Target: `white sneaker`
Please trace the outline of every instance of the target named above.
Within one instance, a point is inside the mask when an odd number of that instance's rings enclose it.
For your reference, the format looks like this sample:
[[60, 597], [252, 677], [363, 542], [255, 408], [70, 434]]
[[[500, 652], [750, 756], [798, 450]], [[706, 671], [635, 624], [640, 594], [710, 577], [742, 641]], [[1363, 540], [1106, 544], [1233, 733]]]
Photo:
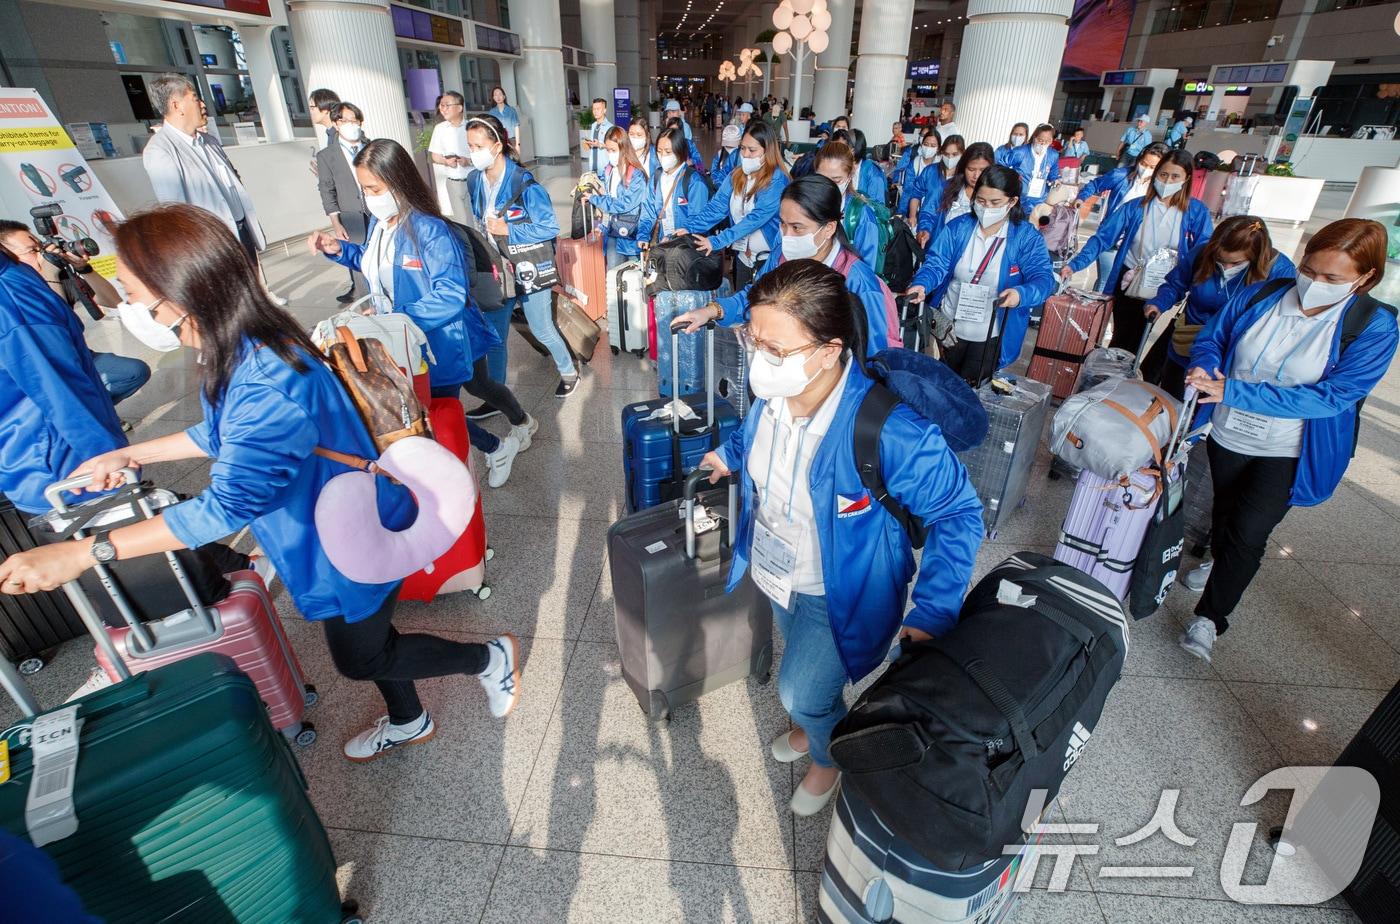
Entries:
[[368, 762], [383, 756], [395, 748], [424, 743], [432, 739], [435, 734], [435, 726], [429, 713], [425, 710], [420, 718], [403, 725], [392, 724], [388, 715], [380, 717], [372, 727], [350, 739], [344, 746], [345, 757], [354, 762]]
[[503, 718], [510, 714], [517, 702], [520, 689], [519, 654], [519, 643], [515, 636], [508, 633], [485, 643], [491, 655], [487, 668], [478, 677], [486, 693], [491, 714], [497, 718]]
[[538, 420], [527, 414], [527, 420], [521, 424], [512, 426], [510, 433], [518, 440], [520, 453], [527, 450], [532, 446], [532, 438], [539, 428]]
[[1213, 559], [1202, 563], [1196, 568], [1185, 574], [1181, 581], [1182, 585], [1194, 592], [1199, 593], [1203, 591], [1209, 579], [1213, 564]]
[[485, 454], [488, 474], [487, 481], [489, 487], [498, 488], [504, 485], [509, 479], [512, 469], [514, 460], [520, 449], [519, 440], [513, 431], [501, 439], [500, 444], [495, 452]]
[[285, 308], [288, 304], [288, 300], [285, 298], [269, 290], [267, 293], [269, 298], [276, 306]]
[[1179, 639], [1179, 645], [1189, 653], [1209, 663], [1211, 658], [1214, 643], [1217, 637], [1217, 632], [1214, 622], [1205, 617], [1197, 616], [1192, 619]]
[[112, 685], [114, 682], [101, 667], [97, 666], [93, 668], [88, 678], [66, 699], [65, 703], [70, 702]]

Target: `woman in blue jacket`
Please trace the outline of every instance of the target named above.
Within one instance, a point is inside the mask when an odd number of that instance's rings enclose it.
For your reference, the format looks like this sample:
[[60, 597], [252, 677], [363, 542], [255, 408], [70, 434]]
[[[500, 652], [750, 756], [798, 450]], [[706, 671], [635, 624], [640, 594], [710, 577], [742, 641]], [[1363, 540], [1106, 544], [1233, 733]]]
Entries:
[[717, 189], [729, 179], [731, 173], [739, 167], [738, 147], [742, 131], [738, 125], [726, 125], [721, 133], [721, 143], [711, 163], [709, 173], [711, 181]]
[[793, 181], [784, 191], [780, 210], [782, 235], [781, 244], [754, 278], [754, 282], [737, 292], [676, 317], [690, 322], [686, 332], [696, 332], [712, 319], [723, 326], [741, 325], [750, 321], [750, 291], [757, 281], [787, 261], [812, 258], [835, 270], [844, 278], [848, 291], [860, 301], [864, 312], [864, 328], [862, 341], [871, 356], [890, 346], [890, 331], [893, 296], [867, 263], [855, 252], [842, 227], [843, 198], [835, 183], [825, 176], [814, 174]]
[[83, 460], [128, 444], [111, 398], [103, 385], [84, 337], [82, 324], [69, 306], [51, 290], [42, 277], [0, 245], [0, 491], [21, 511], [35, 515], [51, 509], [43, 489], [62, 479]]
[[1053, 126], [1043, 123], [1032, 133], [1030, 144], [1014, 148], [1006, 157], [1006, 165], [1017, 171], [1021, 178], [1024, 195], [1022, 207], [1028, 214], [1045, 200], [1049, 190], [1059, 182], [1059, 153], [1051, 147], [1055, 132]]
[[627, 130], [627, 139], [638, 160], [649, 179], [654, 175], [659, 163], [657, 152], [651, 142], [649, 129], [645, 122], [640, 120], [633, 120]]
[[539, 424], [525, 412], [510, 389], [490, 376], [486, 355], [498, 337], [468, 295], [464, 247], [437, 210], [437, 203], [407, 152], [393, 140], [379, 138], [365, 146], [355, 158], [357, 178], [372, 218], [364, 245], [341, 240], [323, 232], [314, 232], [309, 241], [312, 250], [363, 274], [371, 292], [391, 299], [395, 310], [409, 316], [424, 333], [436, 362], [428, 370], [432, 397], [457, 397], [462, 389], [508, 416], [513, 430], [502, 439], [467, 419], [471, 443], [486, 455], [489, 487], [500, 487], [508, 480], [516, 454], [529, 448]]
[[607, 267], [611, 269], [640, 255], [637, 233], [641, 210], [648, 193], [647, 173], [622, 128], [615, 126], [606, 135], [604, 145], [608, 162], [603, 175], [604, 190], [585, 193], [582, 200], [603, 212], [602, 228]]
[[919, 302], [925, 300], [954, 319], [957, 343], [943, 355], [943, 361], [975, 386], [1019, 357], [1032, 308], [1043, 303], [1057, 288], [1049, 255], [1039, 231], [1030, 225], [1019, 205], [1020, 181], [1014, 170], [994, 165], [981, 172], [973, 197], [973, 213], [954, 219], [930, 243], [925, 258], [908, 291], [909, 300]]
[[[789, 181], [789, 175], [780, 153], [778, 141], [767, 123], [757, 120], [748, 123], [740, 140], [740, 168], [732, 173], [727, 187], [720, 187], [705, 208], [694, 213], [694, 226], [682, 229], [683, 233], [695, 232], [698, 249], [707, 254], [729, 246], [734, 251], [733, 270], [733, 286], [736, 291], [745, 288], [764, 261], [780, 247], [778, 205], [784, 189]], [[701, 230], [713, 228], [728, 216], [731, 226], [710, 236]]]
[[868, 147], [864, 132], [847, 127], [833, 132], [830, 141], [842, 141], [849, 147], [858, 166], [856, 173], [856, 181], [857, 191], [871, 200], [883, 204], [886, 200], [888, 181], [882, 169], [872, 160], [868, 158]]
[[1381, 282], [1386, 265], [1387, 233], [1380, 223], [1362, 219], [1342, 219], [1319, 230], [1308, 242], [1295, 280], [1279, 278], [1234, 296], [1203, 328], [1192, 349], [1186, 383], [1196, 389], [1212, 425], [1206, 447], [1214, 489], [1212, 520], [1212, 558], [1202, 596], [1179, 642], [1187, 651], [1209, 662], [1216, 641], [1259, 568], [1271, 532], [1293, 506], [1314, 506], [1327, 500], [1339, 484], [1354, 453], [1359, 432], [1361, 403], [1386, 373], [1397, 348], [1396, 308], [1377, 302], [1367, 294]]
[[911, 226], [917, 222], [917, 215], [911, 215], [911, 199], [929, 197], [922, 187], [922, 177], [930, 170], [936, 171], [941, 164], [940, 150], [941, 146], [940, 136], [934, 128], [926, 127], [919, 145], [911, 146], [890, 179], [900, 185], [900, 195], [896, 210], [897, 214], [909, 217]]
[[910, 227], [932, 229], [932, 221], [925, 223], [922, 216], [926, 205], [935, 208], [943, 199], [946, 187], [955, 181], [959, 175], [958, 168], [967, 147], [962, 135], [949, 135], [940, 145], [938, 162], [925, 168], [918, 178], [915, 189], [911, 191], [908, 212], [910, 216]]
[[854, 456], [853, 433], [857, 411], [873, 383], [863, 370], [864, 332], [855, 322], [844, 280], [818, 260], [798, 259], [782, 265], [758, 281], [752, 290], [752, 314], [742, 333], [753, 350], [748, 382], [758, 400], [727, 444], [701, 461], [715, 479], [735, 472], [740, 478], [742, 502], [729, 584], [731, 590], [747, 573], [770, 600], [785, 646], [777, 683], [781, 700], [797, 727], [772, 742], [771, 752], [778, 761], [813, 760], [789, 804], [796, 815], [814, 815], [829, 800], [839, 778], [828, 751], [832, 729], [845, 713], [843, 691], [879, 667], [896, 635], [918, 641], [943, 635], [955, 625], [982, 535], [981, 507], [963, 466], [947, 446], [938, 427], [899, 404], [881, 430], [879, 449], [882, 472], [890, 497], [930, 530], [907, 614], [908, 587], [917, 567], [908, 535], [882, 503], [863, 486]]
[[636, 236], [642, 247], [648, 247], [654, 236], [657, 241], [666, 239], [682, 229], [699, 226], [690, 217], [706, 208], [710, 200], [709, 188], [704, 179], [690, 164], [690, 146], [681, 128], [664, 129], [656, 143], [660, 167], [651, 177], [649, 195], [643, 203]]
[[1178, 399], [1184, 398], [1186, 369], [1192, 345], [1201, 328], [1228, 302], [1239, 293], [1254, 289], [1267, 280], [1296, 277], [1296, 268], [1289, 258], [1273, 248], [1267, 228], [1262, 220], [1251, 216], [1232, 216], [1216, 227], [1209, 241], [1201, 244], [1176, 266], [1144, 308], [1149, 322], [1185, 298], [1185, 307], [1176, 317], [1170, 336], [1164, 336], [1141, 366], [1141, 373], [1146, 380], [1154, 381]]
[[1132, 166], [1119, 167], [1094, 178], [1080, 188], [1075, 204], [1075, 208], [1081, 208], [1090, 198], [1100, 195], [1106, 196], [1100, 214], [1104, 220], [1126, 202], [1144, 197], [1151, 186], [1152, 178], [1162, 158], [1171, 152], [1167, 146], [1159, 142], [1148, 146], [1138, 156]]
[[1007, 143], [995, 149], [996, 164], [1007, 167], [1012, 152], [1026, 144], [1029, 136], [1029, 125], [1017, 122], [1012, 128]]
[[944, 183], [939, 196], [925, 200], [921, 204], [917, 229], [917, 236], [920, 246], [927, 247], [930, 239], [955, 218], [972, 212], [972, 197], [980, 176], [985, 169], [996, 164], [993, 149], [987, 142], [976, 142], [964, 150], [961, 157], [955, 162], [951, 177]]
[[[527, 245], [555, 241], [560, 231], [549, 193], [520, 165], [500, 123], [490, 114], [467, 119], [467, 144], [474, 171], [468, 175], [467, 185], [474, 218], [494, 243], [504, 236], [510, 245]], [[508, 292], [501, 309], [492, 312], [492, 324], [502, 342], [489, 355], [488, 364], [504, 368], [506, 363], [505, 345], [513, 308], [520, 307], [536, 340], [548, 351], [561, 378], [554, 395], [564, 399], [577, 387], [579, 376], [572, 355], [555, 323], [551, 290], [546, 288], [509, 295], [519, 287], [511, 280], [504, 281]], [[492, 409], [484, 406], [469, 413], [469, 418], [479, 419]]]
[[[170, 507], [157, 517], [89, 538], [43, 546], [0, 563], [0, 591], [19, 594], [51, 589], [76, 578], [98, 560], [117, 560], [204, 545], [249, 526], [306, 620], [321, 622], [333, 661], [344, 677], [377, 682], [389, 713], [345, 743], [345, 756], [359, 763], [434, 737], [435, 725], [415, 693], [414, 679], [475, 674], [483, 684], [492, 713], [501, 718], [512, 710], [519, 692], [518, 642], [508, 634], [481, 645], [422, 634], [398, 634], [392, 623], [399, 584], [357, 584], [331, 565], [315, 526], [315, 503], [328, 480], [352, 469], [319, 450], [375, 459], [375, 446], [352, 400], [295, 319], [272, 303], [240, 244], [221, 221], [204, 210], [181, 204], [163, 206], [131, 217], [117, 229], [118, 277], [134, 309], [201, 355], [203, 421], [185, 431], [97, 455], [76, 469], [93, 477], [92, 491], [118, 486], [123, 468], [182, 459], [213, 458], [209, 487], [189, 501]], [[405, 529], [416, 516], [412, 496], [388, 478], [377, 479], [377, 510], [369, 512], [390, 529]]]
[[1152, 186], [1140, 203], [1130, 203], [1109, 214], [1086, 244], [1060, 271], [1064, 279], [1094, 263], [1099, 254], [1110, 249], [1116, 251], [1102, 290], [1113, 297], [1113, 332], [1109, 346], [1137, 352], [1147, 327], [1144, 297], [1128, 293], [1139, 281], [1136, 274], [1162, 272], [1155, 284], [1150, 276], [1141, 280], [1142, 290], [1153, 294], [1173, 267], [1161, 268], [1151, 257], [1163, 250], [1175, 251], [1177, 263], [1197, 245], [1210, 237], [1214, 225], [1208, 208], [1189, 194], [1193, 169], [1192, 156], [1183, 151], [1173, 151], [1164, 156], [1156, 169]]
[[855, 160], [851, 149], [844, 142], [831, 141], [815, 153], [815, 173], [831, 180], [842, 194], [843, 200], [841, 225], [848, 242], [866, 266], [873, 269], [879, 265], [880, 230], [878, 217], [869, 199], [851, 190], [852, 179], [855, 173]]

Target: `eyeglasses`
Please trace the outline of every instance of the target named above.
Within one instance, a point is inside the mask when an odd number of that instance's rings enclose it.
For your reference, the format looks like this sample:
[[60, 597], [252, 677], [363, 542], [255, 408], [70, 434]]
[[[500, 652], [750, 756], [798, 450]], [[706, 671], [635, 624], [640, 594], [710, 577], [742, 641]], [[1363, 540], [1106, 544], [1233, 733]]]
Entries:
[[441, 108], [464, 108], [464, 104], [453, 101], [446, 101], [441, 104]]
[[781, 365], [786, 358], [825, 345], [818, 341], [812, 341], [802, 346], [784, 350], [776, 348], [770, 344], [755, 337], [751, 332], [750, 325], [744, 324], [736, 328], [737, 336], [746, 352], [753, 351], [764, 358], [768, 363], [775, 366]]

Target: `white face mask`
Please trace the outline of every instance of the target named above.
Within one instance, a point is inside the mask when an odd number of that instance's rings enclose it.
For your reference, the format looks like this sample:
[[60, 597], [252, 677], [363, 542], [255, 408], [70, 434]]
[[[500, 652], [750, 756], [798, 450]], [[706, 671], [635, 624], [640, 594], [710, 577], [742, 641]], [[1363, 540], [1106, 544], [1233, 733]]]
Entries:
[[359, 141], [362, 137], [362, 126], [358, 124], [346, 124], [337, 127], [337, 131], [341, 138], [348, 142], [353, 143]]
[[1037, 143], [1032, 145], [1033, 154], [1038, 157], [1044, 156], [1048, 149], [1048, 145]]
[[806, 352], [787, 356], [777, 365], [772, 363], [764, 351], [756, 351], [749, 365], [749, 385], [757, 397], [765, 399], [790, 398], [802, 393], [816, 375], [807, 375], [804, 364], [811, 354]]
[[1233, 278], [1245, 270], [1249, 265], [1248, 261], [1232, 265], [1228, 265], [1217, 261], [1217, 266], [1224, 278], [1228, 280]]
[[1184, 187], [1184, 182], [1177, 182], [1169, 183], [1157, 178], [1153, 185], [1158, 197], [1162, 199], [1168, 199], [1176, 195]]
[[659, 162], [662, 169], [668, 172], [675, 169], [679, 163], [678, 158], [673, 154], [663, 154], [658, 156]]
[[1143, 166], [1138, 166], [1137, 170], [1137, 174], [1140, 180], [1146, 180], [1151, 176], [1155, 169], [1155, 167], [1150, 167], [1145, 165]]
[[641, 138], [629, 135], [629, 140], [632, 147], [635, 151], [642, 151], [646, 149], [647, 145], [647, 141], [645, 138]]
[[782, 235], [782, 252], [786, 260], [795, 260], [815, 257], [823, 244], [818, 244], [815, 233], [804, 235]]
[[470, 151], [469, 159], [473, 168], [477, 170], [484, 171], [491, 167], [496, 161], [496, 154], [489, 149], [482, 148]]
[[836, 183], [838, 189], [844, 198], [848, 191], [850, 184], [850, 180], [848, 179], [843, 181]]
[[961, 155], [955, 154], [944, 155], [942, 159], [945, 167], [950, 170], [955, 169], [961, 158]]
[[621, 151], [609, 151], [607, 155], [609, 164], [614, 167], [616, 167], [620, 164], [621, 156]]
[[974, 201], [972, 208], [980, 224], [984, 228], [992, 226], [1006, 218], [1010, 210], [1010, 205], [992, 208]]
[[399, 212], [399, 206], [395, 197], [390, 191], [376, 195], [365, 195], [366, 207], [373, 216], [380, 221], [387, 221], [395, 217]]
[[763, 157], [747, 157], [741, 156], [741, 168], [744, 173], [750, 175], [754, 174], [760, 171], [763, 165]]
[[924, 161], [933, 161], [938, 155], [938, 150], [936, 146], [928, 145], [925, 144], [920, 146], [920, 154]]
[[1329, 283], [1318, 281], [1299, 273], [1295, 282], [1302, 309], [1308, 310], [1335, 305], [1350, 295], [1353, 289], [1362, 281], [1362, 277], [1347, 283]]
[[147, 347], [160, 352], [171, 352], [183, 346], [176, 329], [185, 321], [183, 317], [169, 326], [160, 323], [152, 315], [152, 310], [160, 304], [159, 300], [155, 305], [149, 307], [141, 303], [120, 302], [117, 309], [120, 321], [127, 330]]
[[1013, 147], [1022, 146], [1025, 142], [1027, 136], [1020, 134], [1016, 134], [1011, 136], [1011, 143]]

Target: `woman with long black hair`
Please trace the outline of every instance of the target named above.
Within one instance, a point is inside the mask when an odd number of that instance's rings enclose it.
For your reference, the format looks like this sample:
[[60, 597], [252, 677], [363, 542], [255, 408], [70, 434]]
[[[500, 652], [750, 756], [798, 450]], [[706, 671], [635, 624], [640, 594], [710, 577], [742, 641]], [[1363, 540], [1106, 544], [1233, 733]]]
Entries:
[[926, 246], [932, 237], [955, 218], [972, 212], [972, 197], [978, 181], [983, 171], [996, 163], [992, 145], [979, 141], [967, 147], [953, 169], [953, 175], [944, 183], [938, 196], [922, 204], [919, 214], [917, 235], [920, 246]]

